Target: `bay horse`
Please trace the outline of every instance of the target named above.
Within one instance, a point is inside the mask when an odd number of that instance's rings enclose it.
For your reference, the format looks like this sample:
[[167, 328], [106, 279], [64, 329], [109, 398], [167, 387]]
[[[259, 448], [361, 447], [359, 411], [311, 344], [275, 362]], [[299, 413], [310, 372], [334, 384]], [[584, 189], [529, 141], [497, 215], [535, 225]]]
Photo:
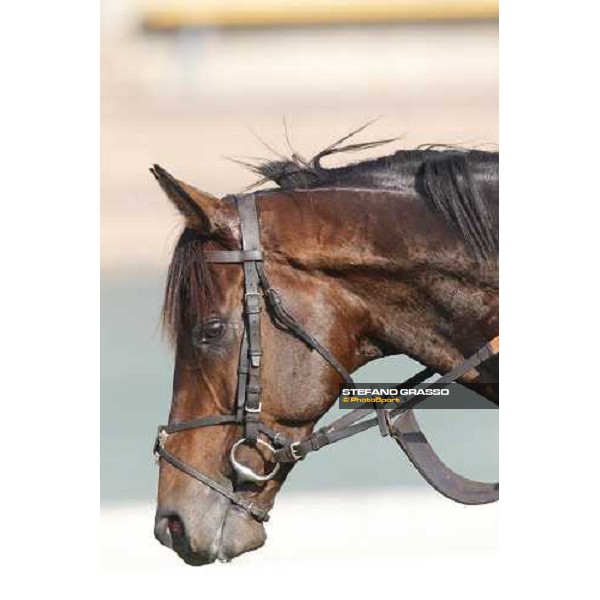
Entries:
[[[276, 185], [256, 192], [219, 199], [178, 180], [156, 164], [151, 171], [184, 220], [184, 230], [177, 242], [168, 273], [163, 313], [165, 327], [177, 348], [169, 426], [162, 428], [157, 442], [160, 470], [154, 536], [192, 566], [227, 560], [262, 546], [267, 540], [263, 523], [298, 455], [278, 462], [274, 443], [285, 439], [292, 448], [312, 433], [315, 424], [332, 405], [346, 376], [368, 362], [385, 356], [405, 354], [438, 374], [449, 372], [498, 334], [498, 165], [499, 153], [443, 147], [421, 148], [336, 168], [324, 168], [319, 161], [332, 147], [306, 162], [298, 156], [254, 165], [255, 172]], [[498, 380], [498, 361], [497, 356], [460, 377], [463, 384]], [[496, 402], [494, 385], [482, 393]]]

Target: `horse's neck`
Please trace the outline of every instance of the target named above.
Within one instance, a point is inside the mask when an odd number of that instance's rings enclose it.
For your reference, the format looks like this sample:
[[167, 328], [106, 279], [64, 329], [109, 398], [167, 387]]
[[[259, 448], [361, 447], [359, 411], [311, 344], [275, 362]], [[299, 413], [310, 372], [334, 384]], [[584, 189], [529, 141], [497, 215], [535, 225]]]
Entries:
[[[414, 194], [371, 190], [313, 190], [272, 198], [264, 213], [268, 231], [273, 237], [271, 242], [288, 253], [287, 261], [318, 278], [323, 277], [344, 289], [366, 308], [371, 326], [370, 341], [380, 354], [406, 354], [441, 372], [448, 370], [497, 334], [498, 302], [497, 265], [479, 265], [469, 254], [460, 235], [453, 231]], [[285, 211], [285, 220], [278, 218]]]
[[406, 354], [439, 372], [448, 371], [498, 333], [498, 292], [490, 283], [491, 274], [485, 271], [472, 273], [467, 280], [462, 273], [441, 272], [425, 263], [408, 272], [405, 268], [391, 273], [384, 279], [375, 278], [363, 289], [361, 296], [368, 308], [372, 321], [378, 325], [374, 333], [374, 342], [384, 349], [385, 354]]
[[[376, 331], [377, 341], [387, 354], [406, 354], [439, 372], [448, 371], [498, 333], [498, 276], [497, 263], [478, 263], [455, 236], [429, 230], [430, 223], [413, 219], [402, 233], [402, 241], [392, 240], [389, 245], [373, 244], [374, 254], [370, 257], [365, 256], [359, 280], [364, 284], [352, 283], [367, 306], [373, 322], [379, 325]], [[349, 281], [353, 283], [353, 275], [349, 273]]]

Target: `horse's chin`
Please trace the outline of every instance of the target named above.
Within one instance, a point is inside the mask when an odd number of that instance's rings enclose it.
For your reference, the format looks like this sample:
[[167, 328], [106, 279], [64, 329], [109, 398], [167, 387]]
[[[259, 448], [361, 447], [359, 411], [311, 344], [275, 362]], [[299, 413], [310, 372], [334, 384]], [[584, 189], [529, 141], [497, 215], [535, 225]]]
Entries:
[[189, 537], [185, 545], [173, 544], [171, 547], [185, 563], [191, 566], [203, 566], [217, 561], [222, 562], [229, 562], [240, 555], [257, 549], [264, 545], [266, 538], [266, 534], [263, 524], [257, 521], [236, 506], [231, 505], [225, 514], [221, 525], [215, 533], [213, 541], [209, 545], [202, 543], [203, 537], [201, 532], [195, 535], [193, 531], [188, 532]]
[[218, 559], [222, 561], [229, 561], [240, 555], [257, 549], [264, 545], [266, 538], [266, 532], [263, 524], [252, 517], [246, 512], [233, 505], [228, 512], [224, 521], [221, 536]]

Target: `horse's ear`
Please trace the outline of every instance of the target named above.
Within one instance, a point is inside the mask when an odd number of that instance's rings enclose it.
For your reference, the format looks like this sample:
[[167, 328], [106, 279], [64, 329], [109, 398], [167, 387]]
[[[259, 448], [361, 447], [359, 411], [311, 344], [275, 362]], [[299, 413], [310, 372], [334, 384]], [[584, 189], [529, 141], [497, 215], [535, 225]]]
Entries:
[[224, 233], [231, 229], [233, 214], [232, 208], [222, 203], [218, 198], [198, 190], [192, 186], [176, 179], [156, 163], [150, 170], [163, 190], [185, 219], [187, 227], [206, 235], [219, 232]]

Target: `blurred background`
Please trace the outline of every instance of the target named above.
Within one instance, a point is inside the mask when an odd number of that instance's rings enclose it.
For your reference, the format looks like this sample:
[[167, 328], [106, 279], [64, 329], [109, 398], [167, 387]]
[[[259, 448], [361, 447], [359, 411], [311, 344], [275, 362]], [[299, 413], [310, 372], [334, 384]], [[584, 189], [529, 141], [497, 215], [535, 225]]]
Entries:
[[[173, 569], [186, 567], [173, 553], [159, 546], [152, 535], [157, 473], [150, 451], [157, 425], [164, 422], [169, 411], [173, 357], [159, 330], [162, 290], [171, 251], [181, 222], [147, 170], [156, 161], [179, 177], [216, 196], [235, 192], [254, 182], [255, 176], [227, 158], [274, 156], [267, 147], [289, 154], [284, 132], [284, 118], [295, 150], [307, 157], [369, 120], [380, 117], [359, 139], [400, 138], [386, 149], [329, 160], [331, 165], [427, 143], [446, 143], [497, 150], [498, 134], [498, 5], [492, 0], [289, 0], [220, 0], [104, 0], [101, 4], [101, 244], [101, 483], [102, 565], [108, 569]], [[242, 562], [345, 556], [366, 544], [372, 553], [419, 555], [495, 552], [497, 541], [497, 506], [464, 507], [440, 497], [419, 478], [395, 444], [372, 431], [326, 449], [300, 464], [285, 485], [267, 528], [267, 547], [238, 560]], [[494, 410], [437, 411], [419, 411], [423, 428], [448, 464], [466, 476], [487, 480], [498, 479], [498, 414]], [[397, 381], [417, 370], [418, 364], [397, 356], [372, 363], [356, 374], [360, 381]], [[316, 550], [307, 533], [313, 529], [331, 532]], [[380, 527], [383, 514], [390, 526]]]

